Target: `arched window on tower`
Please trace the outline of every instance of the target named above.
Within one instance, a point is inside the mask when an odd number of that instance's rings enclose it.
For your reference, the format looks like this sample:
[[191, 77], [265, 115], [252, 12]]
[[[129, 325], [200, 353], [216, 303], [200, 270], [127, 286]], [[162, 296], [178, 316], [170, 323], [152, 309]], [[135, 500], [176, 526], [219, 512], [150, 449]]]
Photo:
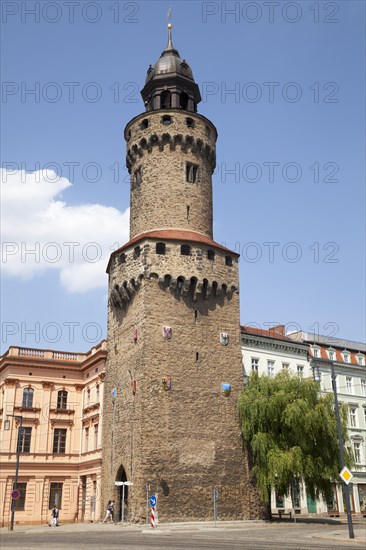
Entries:
[[159, 242], [157, 243], [156, 244], [156, 254], [159, 254], [164, 255], [166, 251], [166, 247], [165, 243]]
[[191, 247], [189, 245], [185, 244], [184, 244], [182, 245], [181, 246], [181, 255], [185, 255], [189, 256], [191, 252]]
[[161, 109], [170, 109], [171, 107], [171, 92], [168, 90], [166, 90], [161, 93]]
[[187, 110], [188, 106], [188, 102], [189, 98], [187, 93], [183, 92], [180, 95], [180, 109]]

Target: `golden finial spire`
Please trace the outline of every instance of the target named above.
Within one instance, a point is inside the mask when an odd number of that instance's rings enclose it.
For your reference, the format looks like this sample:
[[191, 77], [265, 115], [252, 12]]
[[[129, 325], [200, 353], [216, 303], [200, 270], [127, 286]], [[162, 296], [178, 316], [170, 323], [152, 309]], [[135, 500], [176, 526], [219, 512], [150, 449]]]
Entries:
[[168, 29], [168, 42], [167, 49], [173, 49], [172, 38], [172, 25], [170, 21], [170, 19], [172, 15], [172, 9], [170, 6], [167, 13], [168, 25], [167, 24]]

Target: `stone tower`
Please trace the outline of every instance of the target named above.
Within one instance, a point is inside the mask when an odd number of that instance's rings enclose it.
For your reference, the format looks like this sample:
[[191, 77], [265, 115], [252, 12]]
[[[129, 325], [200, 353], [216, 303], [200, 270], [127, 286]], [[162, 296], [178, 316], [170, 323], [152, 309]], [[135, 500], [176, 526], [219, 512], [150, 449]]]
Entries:
[[168, 44], [155, 65], [149, 67], [142, 95], [147, 111], [132, 119], [125, 128], [127, 147], [127, 166], [131, 176], [130, 241], [112, 254], [108, 265], [109, 283], [108, 337], [109, 351], [106, 370], [103, 441], [103, 503], [113, 497], [121, 511], [122, 487], [115, 487], [115, 481], [130, 481], [134, 485], [125, 487], [125, 513], [130, 521], [145, 521], [147, 494], [157, 494], [159, 521], [212, 519], [212, 489], [219, 491], [218, 510], [220, 519], [260, 518], [262, 511], [255, 485], [249, 480], [247, 460], [242, 449], [236, 403], [243, 384], [240, 339], [238, 255], [213, 241], [212, 226], [212, 174], [215, 167], [217, 129], [208, 119], [196, 112], [201, 96], [190, 67], [173, 46], [170, 26]]

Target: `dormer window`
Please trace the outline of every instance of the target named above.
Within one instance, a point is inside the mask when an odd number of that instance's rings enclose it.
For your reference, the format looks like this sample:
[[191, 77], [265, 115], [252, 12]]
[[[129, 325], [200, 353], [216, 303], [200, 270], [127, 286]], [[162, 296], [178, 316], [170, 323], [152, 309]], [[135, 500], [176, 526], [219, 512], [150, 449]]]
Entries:
[[198, 178], [197, 179], [198, 173], [198, 165], [191, 163], [187, 162], [186, 165], [186, 181], [190, 183], [196, 183]]
[[320, 357], [320, 349], [317, 347], [312, 347], [313, 357], [317, 358]]
[[364, 356], [360, 353], [356, 355], [356, 357], [358, 365], [363, 366], [364, 364]]
[[343, 354], [343, 358], [344, 362], [349, 363], [350, 363], [350, 353], [346, 351], [344, 351]]
[[328, 350], [328, 356], [329, 360], [333, 361], [334, 359], [335, 361], [335, 351], [333, 350]]

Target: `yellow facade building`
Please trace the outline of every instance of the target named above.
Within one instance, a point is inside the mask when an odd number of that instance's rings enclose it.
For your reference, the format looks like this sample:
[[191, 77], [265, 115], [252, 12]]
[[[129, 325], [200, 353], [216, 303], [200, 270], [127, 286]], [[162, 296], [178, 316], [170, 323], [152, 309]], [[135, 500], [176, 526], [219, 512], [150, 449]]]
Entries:
[[39, 524], [48, 522], [52, 507], [56, 504], [60, 510], [60, 522], [97, 521], [101, 514], [100, 503], [102, 448], [102, 420], [106, 350], [106, 341], [102, 342], [86, 353], [72, 353], [49, 350], [12, 347], [0, 358], [0, 452], [1, 463], [0, 484], [0, 518], [1, 526], [9, 525], [11, 518], [11, 494], [14, 487], [18, 443], [19, 461], [18, 487], [21, 497], [16, 501], [15, 524]]

